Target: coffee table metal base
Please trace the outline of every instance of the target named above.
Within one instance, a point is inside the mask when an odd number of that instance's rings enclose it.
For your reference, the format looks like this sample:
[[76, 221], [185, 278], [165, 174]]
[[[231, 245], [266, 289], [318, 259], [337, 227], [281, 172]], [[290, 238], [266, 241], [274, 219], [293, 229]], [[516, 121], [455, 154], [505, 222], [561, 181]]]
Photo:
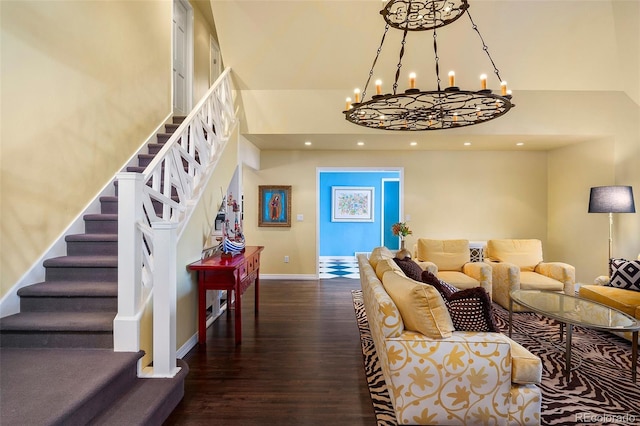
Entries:
[[[571, 347], [573, 324], [566, 322], [561, 322], [561, 339], [563, 334], [562, 329], [566, 329], [565, 336], [565, 378], [568, 384], [570, 379], [571, 367], [571, 354], [572, 352]], [[631, 368], [632, 372], [632, 379], [633, 383], [637, 383], [637, 369], [638, 347], [638, 331], [632, 331], [632, 364]], [[509, 336], [511, 339], [512, 333], [513, 300], [510, 299], [509, 306]]]

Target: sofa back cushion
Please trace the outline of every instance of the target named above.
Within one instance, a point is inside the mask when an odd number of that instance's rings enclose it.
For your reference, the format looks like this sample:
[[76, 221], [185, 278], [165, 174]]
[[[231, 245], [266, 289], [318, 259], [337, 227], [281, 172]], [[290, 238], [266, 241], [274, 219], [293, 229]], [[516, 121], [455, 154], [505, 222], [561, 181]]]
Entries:
[[399, 310], [406, 330], [418, 332], [428, 337], [437, 339], [450, 337], [454, 329], [448, 310], [440, 293], [432, 286], [417, 282], [396, 271], [387, 271], [383, 277], [383, 286]]
[[379, 261], [383, 259], [392, 259], [394, 256], [390, 249], [386, 247], [382, 246], [381, 247], [377, 247], [373, 249], [369, 257], [369, 261], [371, 265], [375, 270]]
[[510, 263], [514, 264], [519, 267], [521, 271], [525, 271], [532, 272], [538, 264], [543, 261], [541, 241], [536, 239], [496, 239], [487, 241], [487, 248], [486, 253], [488, 258], [494, 261]]
[[417, 245], [417, 255], [419, 260], [432, 262], [437, 266], [439, 271], [461, 271], [464, 264], [470, 262], [470, 258], [469, 241], [461, 239], [449, 240], [442, 240], [419, 238]]
[[377, 277], [382, 281], [382, 278], [387, 271], [401, 271], [401, 269], [396, 263], [393, 259], [382, 259], [377, 262], [377, 266], [375, 268], [375, 272]]

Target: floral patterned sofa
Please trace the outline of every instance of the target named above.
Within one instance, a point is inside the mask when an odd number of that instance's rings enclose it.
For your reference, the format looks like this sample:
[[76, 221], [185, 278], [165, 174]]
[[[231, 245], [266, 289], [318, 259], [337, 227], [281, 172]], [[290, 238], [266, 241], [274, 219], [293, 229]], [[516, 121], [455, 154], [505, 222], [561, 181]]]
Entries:
[[[394, 295], [397, 289], [423, 292], [434, 287], [409, 279], [393, 261], [393, 252], [383, 247], [373, 249], [370, 258], [361, 253], [358, 258], [365, 309], [379, 361], [395, 412], [398, 424], [428, 424], [451, 425], [475, 424], [536, 425], [540, 423], [541, 394], [539, 387], [542, 369], [541, 360], [502, 333], [455, 331], [442, 298], [437, 292], [428, 296], [426, 309], [408, 310], [405, 301], [410, 304], [417, 300], [412, 295], [396, 304], [384, 286]], [[416, 328], [414, 315], [420, 315], [431, 323], [427, 330], [421, 325], [421, 332], [410, 329]]]

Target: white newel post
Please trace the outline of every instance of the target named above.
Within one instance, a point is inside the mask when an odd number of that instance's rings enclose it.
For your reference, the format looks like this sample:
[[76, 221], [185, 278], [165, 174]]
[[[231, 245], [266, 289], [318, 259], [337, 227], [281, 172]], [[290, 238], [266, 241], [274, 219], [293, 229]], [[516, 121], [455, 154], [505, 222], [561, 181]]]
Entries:
[[153, 280], [154, 284], [153, 291], [153, 377], [173, 377], [180, 370], [176, 366], [176, 326], [177, 292], [176, 262], [177, 254], [177, 222], [154, 222], [152, 226], [154, 233], [154, 266]]
[[138, 225], [143, 213], [141, 197], [142, 191], [143, 177], [140, 173], [118, 173], [118, 312], [114, 320], [114, 350], [124, 352], [135, 352], [140, 350], [140, 312], [142, 288], [141, 271], [142, 266], [141, 243], [141, 231]]

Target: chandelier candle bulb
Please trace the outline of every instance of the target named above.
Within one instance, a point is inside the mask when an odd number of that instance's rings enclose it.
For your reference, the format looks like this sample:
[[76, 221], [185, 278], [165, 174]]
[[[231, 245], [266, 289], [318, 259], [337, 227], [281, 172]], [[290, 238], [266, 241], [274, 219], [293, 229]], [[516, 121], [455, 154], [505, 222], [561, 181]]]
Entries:
[[449, 80], [449, 86], [451, 87], [455, 86], [455, 73], [454, 71], [450, 71], [448, 74]]
[[376, 93], [377, 95], [381, 95], [382, 94], [382, 90], [381, 86], [382, 84], [381, 80], [376, 80], [375, 84], [376, 86]]
[[347, 97], [346, 100], [346, 110], [349, 110], [351, 107], [351, 98]]
[[507, 94], [507, 83], [506, 81], [502, 81], [501, 84], [501, 92], [502, 96], [506, 96]]
[[486, 74], [482, 74], [480, 77], [481, 81], [481, 88], [482, 90], [486, 90], [487, 86], [487, 76]]
[[411, 89], [415, 89], [416, 78], [416, 74], [412, 72], [412, 73], [409, 74], [409, 84]]
[[453, 121], [454, 123], [458, 121], [458, 115], [459, 114], [455, 113], [453, 115]]
[[360, 89], [358, 88], [357, 87], [354, 91], [355, 104], [360, 102]]

